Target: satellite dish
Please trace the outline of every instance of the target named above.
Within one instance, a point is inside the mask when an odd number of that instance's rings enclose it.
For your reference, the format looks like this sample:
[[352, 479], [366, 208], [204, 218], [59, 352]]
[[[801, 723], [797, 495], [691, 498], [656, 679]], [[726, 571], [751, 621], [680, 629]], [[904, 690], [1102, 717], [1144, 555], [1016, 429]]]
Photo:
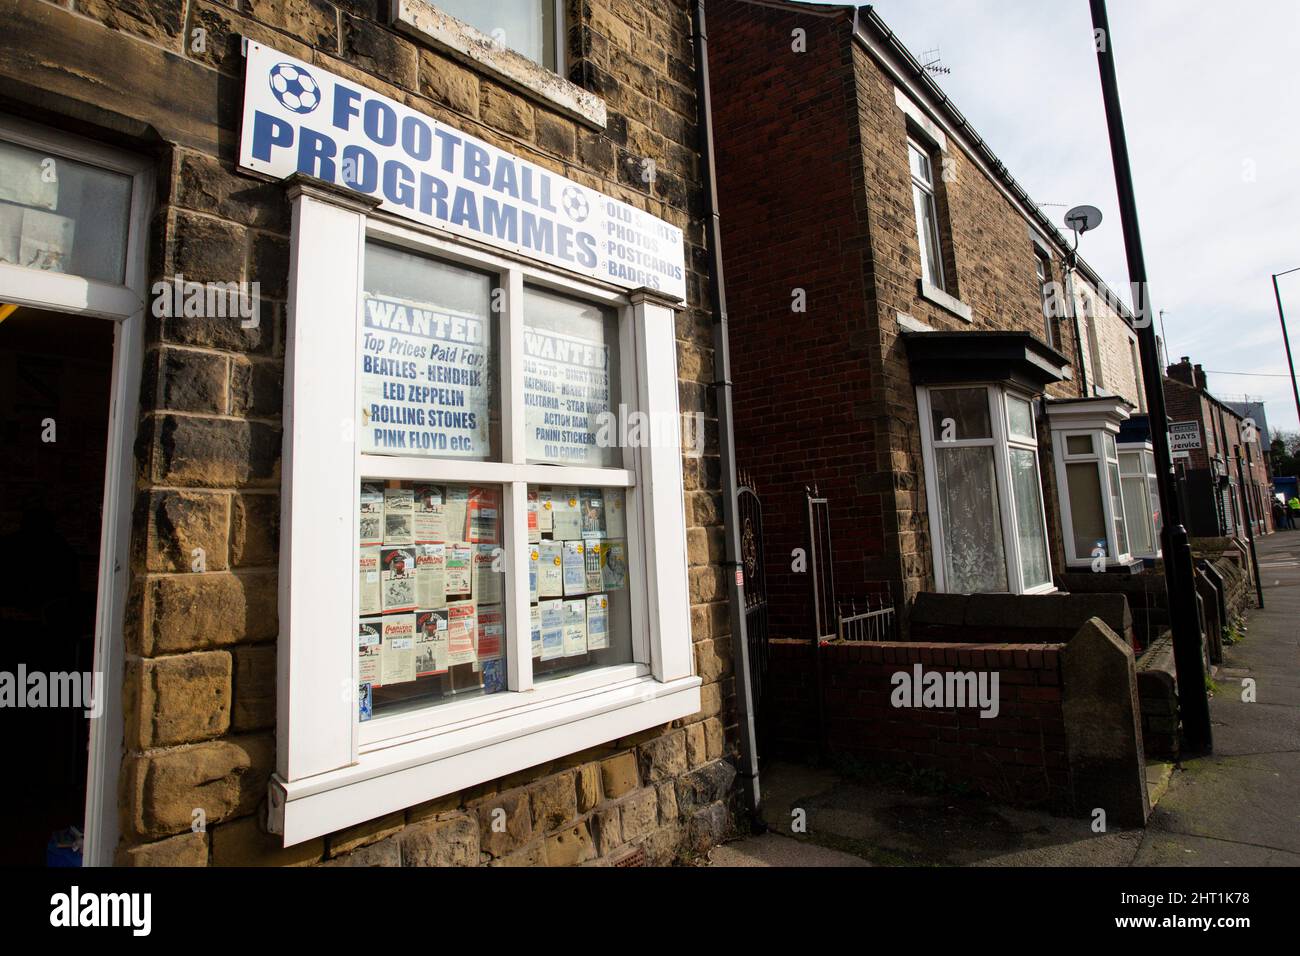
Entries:
[[1080, 205], [1069, 210], [1065, 215], [1064, 222], [1071, 230], [1079, 234], [1087, 232], [1099, 226], [1103, 218], [1100, 210], [1093, 206], [1087, 205]]

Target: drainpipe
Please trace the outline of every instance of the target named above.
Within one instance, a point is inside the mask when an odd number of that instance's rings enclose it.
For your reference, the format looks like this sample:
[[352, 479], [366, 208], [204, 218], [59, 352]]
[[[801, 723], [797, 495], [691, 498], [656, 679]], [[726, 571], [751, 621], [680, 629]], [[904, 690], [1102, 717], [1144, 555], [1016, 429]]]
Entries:
[[719, 449], [723, 507], [725, 554], [723, 563], [728, 594], [740, 741], [740, 776], [751, 823], [756, 831], [762, 829], [761, 800], [756, 733], [755, 709], [750, 678], [751, 667], [745, 617], [737, 501], [737, 484], [728, 326], [722, 258], [720, 248], [720, 222], [717, 195], [704, 0], [695, 0], [693, 24], [699, 143], [702, 165], [702, 184], [708, 205], [707, 244], [710, 263], [708, 282], [713, 325], [714, 361], [714, 389], [719, 427]]
[[1066, 302], [1074, 334], [1076, 349], [1076, 361], [1080, 376], [1081, 395], [1087, 398], [1089, 394], [1088, 383], [1088, 377], [1084, 350], [1074, 292], [1073, 276], [1075, 267], [1076, 254], [1072, 251], [1067, 254], [1064, 272]]

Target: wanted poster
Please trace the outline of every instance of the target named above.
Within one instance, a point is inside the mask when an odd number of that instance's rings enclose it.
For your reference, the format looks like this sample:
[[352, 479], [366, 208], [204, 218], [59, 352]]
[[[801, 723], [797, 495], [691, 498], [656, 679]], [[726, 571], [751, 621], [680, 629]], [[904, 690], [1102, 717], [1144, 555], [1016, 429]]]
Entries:
[[474, 564], [473, 595], [479, 605], [501, 603], [502, 597], [504, 572], [501, 549], [493, 544], [478, 544], [475, 549]]
[[602, 578], [604, 590], [619, 590], [626, 587], [627, 579], [627, 555], [626, 542], [621, 540], [605, 541], [602, 551]]
[[382, 486], [364, 482], [361, 486], [359, 513], [359, 540], [362, 547], [378, 546], [383, 544], [384, 532], [384, 496]]
[[563, 615], [564, 629], [563, 644], [565, 657], [578, 656], [586, 653], [588, 647], [585, 609], [587, 600], [581, 598], [573, 600], [564, 600], [563, 605]]
[[415, 658], [416, 677], [424, 677], [446, 673], [448, 669], [448, 639], [449, 635], [448, 612], [446, 608], [416, 612]]
[[398, 614], [382, 617], [382, 639], [380, 661], [380, 684], [386, 685], [399, 684], [415, 680], [415, 614]]
[[475, 663], [477, 659], [476, 647], [478, 626], [476, 616], [476, 609], [473, 601], [457, 601], [448, 604], [448, 663], [452, 666]]
[[588, 593], [601, 591], [603, 586], [602, 557], [603, 546], [602, 541], [599, 537], [584, 537], [583, 541], [585, 577], [584, 592]]
[[541, 624], [541, 610], [539, 605], [535, 604], [530, 607], [530, 630], [531, 658], [541, 658], [543, 651], [543, 646]]
[[565, 596], [580, 595], [587, 593], [586, 582], [585, 552], [583, 540], [563, 541], [563, 592]]
[[554, 538], [562, 540], [579, 539], [582, 533], [582, 518], [579, 502], [579, 496], [576, 488], [556, 488], [553, 492], [553, 506], [552, 531]]
[[419, 608], [430, 609], [445, 607], [446, 602], [445, 579], [445, 560], [446, 546], [442, 544], [422, 544], [415, 546], [416, 574], [416, 603]]
[[563, 595], [562, 557], [564, 542], [543, 540], [539, 545], [538, 590], [539, 598], [559, 597]]
[[377, 547], [362, 547], [359, 552], [359, 604], [358, 611], [360, 615], [378, 614], [382, 610], [381, 595], [381, 549]]
[[622, 489], [606, 489], [603, 491], [605, 531], [606, 536], [610, 538], [626, 538], [625, 493]]
[[470, 595], [472, 591], [472, 582], [471, 545], [465, 541], [445, 546], [445, 594], [449, 597], [453, 595]]
[[539, 603], [541, 622], [541, 631], [542, 651], [540, 657], [543, 662], [564, 657], [564, 601], [558, 600], [544, 600]]
[[478, 624], [478, 640], [477, 655], [480, 662], [502, 658], [504, 627], [503, 609], [500, 604], [479, 607], [477, 616]]
[[411, 489], [388, 488], [384, 489], [384, 546], [409, 546], [414, 544], [413, 524], [414, 520], [414, 493]]
[[603, 594], [588, 596], [586, 602], [587, 650], [593, 650], [608, 648], [608, 596]]
[[381, 558], [381, 599], [382, 611], [386, 613], [415, 610], [417, 606], [416, 599], [416, 566], [414, 548], [384, 548], [380, 550]]
[[446, 511], [441, 488], [435, 485], [420, 484], [415, 486], [414, 497], [413, 535], [415, 544], [445, 543], [447, 539]]

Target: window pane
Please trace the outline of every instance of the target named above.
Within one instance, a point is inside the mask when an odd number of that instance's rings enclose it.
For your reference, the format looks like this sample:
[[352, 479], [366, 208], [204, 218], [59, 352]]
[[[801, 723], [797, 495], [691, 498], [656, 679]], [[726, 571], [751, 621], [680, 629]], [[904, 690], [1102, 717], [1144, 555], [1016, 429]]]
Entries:
[[616, 311], [526, 287], [524, 295], [524, 396], [527, 460], [533, 462], [607, 467], [623, 465], [618, 429], [610, 424], [617, 421], [620, 391], [618, 322]]
[[435, 0], [435, 6], [488, 35], [501, 45], [514, 50], [549, 69], [556, 70], [554, 16], [556, 4], [553, 0], [494, 0], [490, 4], [478, 0]]
[[530, 593], [532, 613], [532, 652], [534, 681], [562, 677], [593, 668], [633, 661], [631, 616], [628, 583], [627, 513], [625, 489], [529, 485]]
[[361, 719], [507, 690], [504, 600], [506, 585], [501, 488], [456, 484], [364, 480], [360, 490], [359, 533], [359, 611], [358, 646]]
[[937, 287], [942, 287], [942, 268], [939, 256], [937, 221], [933, 195], [914, 183], [913, 189], [915, 214], [918, 232], [918, 240], [922, 269], [922, 278], [928, 283]]
[[928, 185], [932, 184], [931, 160], [928, 153], [909, 142], [909, 159], [910, 171], [912, 175]]
[[1103, 435], [1106, 458], [1113, 460], [1117, 459], [1117, 451], [1114, 436], [1108, 432], [1104, 432]]
[[[71, 274], [112, 283], [123, 283], [132, 186], [132, 179], [125, 175], [0, 140], [0, 261], [46, 271]], [[240, 275], [204, 277], [212, 281], [239, 282]]]
[[984, 387], [970, 388], [955, 388], [931, 389], [929, 393], [934, 434], [936, 442], [992, 438], [987, 391]]
[[1111, 498], [1111, 507], [1115, 529], [1117, 554], [1124, 554], [1129, 552], [1122, 501], [1119, 472], [1116, 464], [1112, 463], [1107, 465]]
[[992, 447], [943, 448], [934, 450], [938, 483], [936, 491], [943, 536], [946, 590], [955, 593], [965, 593], [1008, 590], [1005, 557]]
[[1121, 452], [1119, 457], [1121, 473], [1123, 476], [1144, 474], [1142, 462], [1141, 454], [1137, 452]]
[[1094, 446], [1092, 436], [1088, 435], [1071, 435], [1066, 437], [1066, 449], [1068, 454], [1075, 455], [1094, 454]]
[[1012, 491], [1015, 507], [1023, 586], [1027, 588], [1050, 583], [1049, 565], [1036, 453], [1030, 450], [1013, 448], [1009, 450], [1010, 458]]
[[1021, 399], [1008, 395], [1006, 400], [1007, 404], [1009, 431], [1011, 437], [1036, 442], [1036, 437], [1032, 407], [1030, 403]]
[[366, 247], [363, 343], [360, 355], [361, 404], [358, 427], [361, 451], [372, 454], [493, 460], [500, 459], [499, 368], [499, 313], [492, 311], [493, 276], [371, 242]]
[[1094, 549], [1101, 548], [1104, 553], [1107, 548], [1107, 538], [1098, 469], [1095, 463], [1067, 463], [1066, 468], [1075, 557], [1081, 559], [1092, 558]]
[[1139, 555], [1149, 555], [1153, 553], [1150, 511], [1150, 500], [1147, 493], [1145, 476], [1124, 477], [1122, 481], [1123, 497], [1126, 515], [1128, 520], [1127, 527], [1131, 535], [1133, 553]]

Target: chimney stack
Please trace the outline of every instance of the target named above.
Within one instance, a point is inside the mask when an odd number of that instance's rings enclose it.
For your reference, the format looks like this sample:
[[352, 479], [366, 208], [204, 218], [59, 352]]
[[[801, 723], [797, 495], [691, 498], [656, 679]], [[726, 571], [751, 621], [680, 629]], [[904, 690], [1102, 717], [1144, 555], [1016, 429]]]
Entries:
[[1183, 356], [1179, 363], [1167, 367], [1166, 376], [1194, 388], [1198, 387], [1194, 370], [1188, 356]]

